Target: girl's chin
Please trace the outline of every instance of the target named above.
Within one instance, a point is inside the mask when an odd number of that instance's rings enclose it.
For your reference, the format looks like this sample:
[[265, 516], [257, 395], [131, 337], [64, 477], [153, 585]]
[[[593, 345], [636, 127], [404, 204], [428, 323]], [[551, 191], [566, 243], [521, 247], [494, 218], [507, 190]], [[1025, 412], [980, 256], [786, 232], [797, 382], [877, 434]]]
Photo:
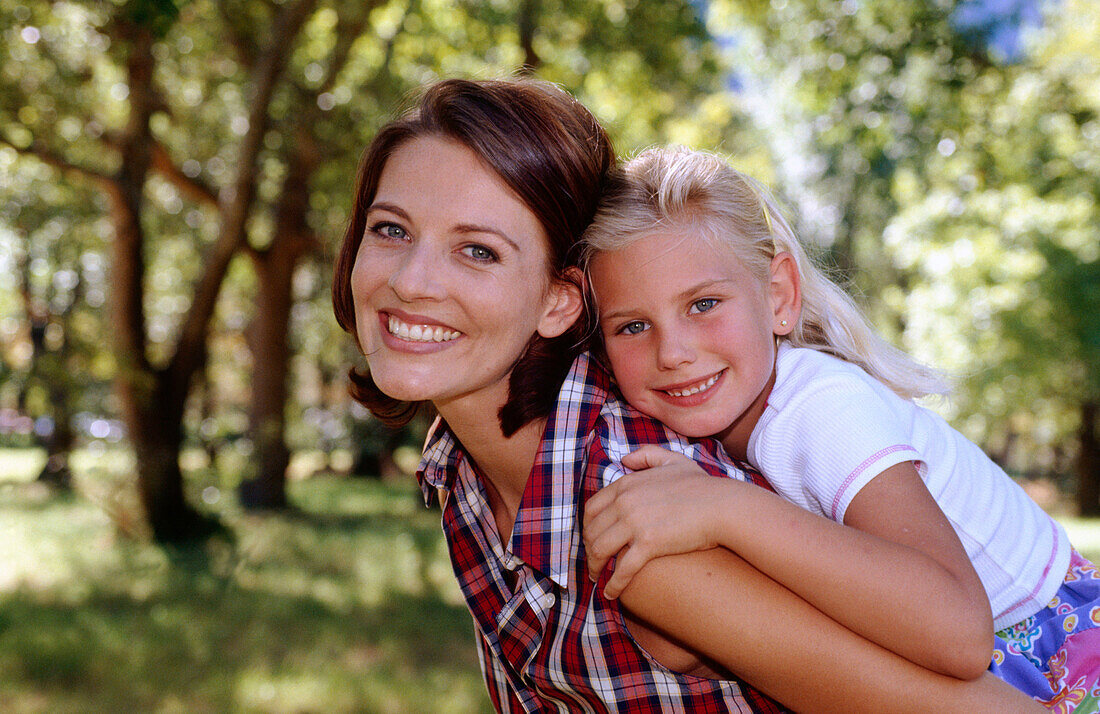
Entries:
[[676, 425], [665, 423], [665, 425], [682, 436], [695, 439], [712, 437], [720, 431], [719, 429], [704, 428], [700, 429], [697, 424]]
[[664, 413], [663, 410], [653, 410], [646, 415], [661, 422], [667, 427], [681, 435], [690, 438], [706, 438], [715, 436], [728, 427], [729, 423], [705, 419], [702, 414], [686, 418], [681, 415]]

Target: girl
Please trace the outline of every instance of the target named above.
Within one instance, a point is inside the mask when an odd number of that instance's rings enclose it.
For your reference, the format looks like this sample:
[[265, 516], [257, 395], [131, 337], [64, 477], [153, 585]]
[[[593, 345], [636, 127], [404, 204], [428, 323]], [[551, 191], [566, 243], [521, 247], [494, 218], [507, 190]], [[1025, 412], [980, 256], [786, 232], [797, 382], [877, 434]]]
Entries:
[[[961, 674], [998, 630], [991, 670], [1042, 701], [1095, 711], [1100, 690], [1100, 574], [1072, 549], [1063, 530], [976, 446], [912, 399], [939, 389], [937, 377], [876, 337], [849, 297], [812, 265], [771, 199], [753, 182], [710, 154], [658, 148], [631, 160], [609, 190], [585, 238], [587, 263], [604, 349], [622, 394], [633, 407], [690, 437], [717, 437], [730, 455], [759, 469], [778, 494], [804, 511], [741, 482], [685, 477], [698, 469], [655, 446], [637, 451], [622, 463], [647, 473], [626, 476], [594, 496], [586, 506], [584, 533], [593, 576], [618, 552], [605, 595], [614, 597], [643, 563], [660, 555], [721, 545], [735, 552], [854, 631], [926, 667]], [[849, 525], [867, 535], [862, 540], [840, 532], [835, 524]]]
[[762, 691], [799, 711], [976, 712], [1027, 711], [1038, 706], [989, 674], [967, 682], [923, 669], [847, 630], [727, 550], [672, 556], [641, 570], [619, 602], [600, 599], [586, 576], [578, 515], [587, 496], [620, 471], [616, 457], [648, 440], [680, 448], [717, 474], [738, 475], [711, 442], [694, 446], [643, 415], [627, 413], [610, 393], [607, 375], [576, 349], [584, 332], [575, 248], [614, 159], [606, 134], [586, 109], [558, 88], [538, 82], [446, 80], [428, 87], [413, 110], [383, 127], [364, 155], [351, 218], [336, 264], [332, 299], [339, 323], [354, 336], [370, 368], [352, 371], [352, 394], [390, 424], [406, 421], [419, 404], [429, 403], [441, 417], [428, 442], [418, 476], [426, 497], [440, 498], [444, 533], [460, 588], [473, 617], [483, 675], [494, 707], [501, 712], [780, 711]]

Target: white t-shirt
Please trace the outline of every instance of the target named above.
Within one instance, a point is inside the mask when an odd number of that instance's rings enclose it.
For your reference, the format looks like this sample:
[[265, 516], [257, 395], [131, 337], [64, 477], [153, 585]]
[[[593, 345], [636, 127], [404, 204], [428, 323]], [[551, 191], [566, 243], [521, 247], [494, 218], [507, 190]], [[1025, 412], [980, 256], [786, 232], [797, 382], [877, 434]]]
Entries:
[[977, 447], [933, 412], [899, 396], [858, 367], [821, 352], [782, 344], [778, 352], [776, 382], [748, 444], [748, 461], [762, 473], [780, 495], [806, 509], [842, 523], [848, 505], [863, 486], [893, 464], [912, 461], [939, 506], [954, 527], [990, 598], [996, 631], [1016, 623], [1044, 608], [1060, 587], [1068, 567], [1071, 549], [1067, 535], [1008, 475]]

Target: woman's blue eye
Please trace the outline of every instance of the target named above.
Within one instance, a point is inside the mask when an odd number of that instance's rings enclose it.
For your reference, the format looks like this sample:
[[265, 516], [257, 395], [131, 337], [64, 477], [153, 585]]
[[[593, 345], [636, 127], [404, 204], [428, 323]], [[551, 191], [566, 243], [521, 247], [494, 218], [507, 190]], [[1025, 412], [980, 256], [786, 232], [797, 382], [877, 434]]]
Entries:
[[383, 222], [375, 225], [370, 228], [371, 231], [385, 238], [393, 240], [404, 240], [407, 236], [407, 232], [400, 226], [396, 224], [387, 222]]
[[641, 321], [633, 321], [623, 326], [620, 330], [620, 333], [624, 334], [633, 335], [639, 334], [648, 329], [647, 325]]
[[464, 250], [468, 256], [479, 262], [493, 262], [497, 260], [497, 256], [495, 252], [484, 246], [478, 245], [465, 246]]
[[697, 312], [702, 313], [710, 310], [718, 304], [718, 300], [713, 298], [705, 298], [695, 301], [692, 305], [691, 312]]

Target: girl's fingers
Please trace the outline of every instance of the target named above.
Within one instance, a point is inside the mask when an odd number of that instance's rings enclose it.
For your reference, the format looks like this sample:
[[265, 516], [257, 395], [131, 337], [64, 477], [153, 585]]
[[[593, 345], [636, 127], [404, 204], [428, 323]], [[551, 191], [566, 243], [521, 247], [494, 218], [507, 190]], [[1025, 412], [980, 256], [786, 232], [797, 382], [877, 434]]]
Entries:
[[619, 552], [614, 571], [604, 588], [604, 597], [609, 600], [617, 598], [630, 583], [634, 576], [650, 558], [644, 555], [636, 546], [628, 544]]
[[622, 457], [622, 465], [635, 471], [662, 466], [673, 465], [686, 462], [693, 463], [691, 459], [685, 455], [677, 452], [673, 452], [655, 445], [646, 445]]
[[588, 544], [596, 541], [600, 535], [609, 528], [619, 518], [620, 510], [616, 506], [614, 499], [608, 499], [601, 503], [593, 504], [591, 499], [585, 506], [582, 527], [582, 536]]
[[612, 521], [606, 524], [607, 528], [599, 530], [585, 536], [586, 555], [590, 577], [594, 582], [599, 576], [609, 561], [613, 557], [630, 543], [630, 532], [617, 521]]
[[604, 511], [607, 507], [615, 501], [622, 487], [621, 482], [623, 477], [620, 478], [595, 492], [584, 504], [585, 518], [585, 524], [587, 525], [589, 516], [597, 514]]

